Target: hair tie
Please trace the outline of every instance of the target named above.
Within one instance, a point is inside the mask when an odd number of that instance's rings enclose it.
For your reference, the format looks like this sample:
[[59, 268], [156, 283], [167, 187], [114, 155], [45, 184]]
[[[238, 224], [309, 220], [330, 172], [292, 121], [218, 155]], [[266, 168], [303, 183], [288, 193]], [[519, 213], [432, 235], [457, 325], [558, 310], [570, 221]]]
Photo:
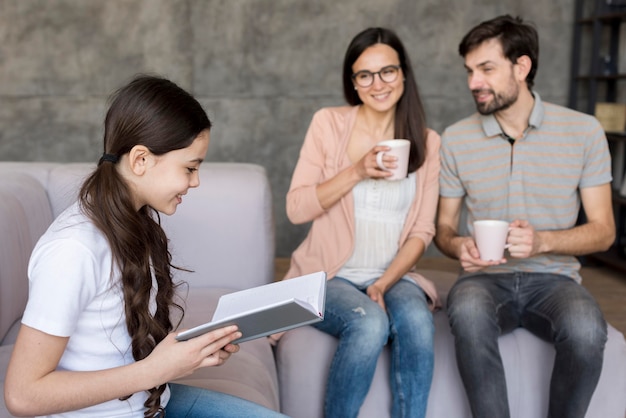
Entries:
[[98, 163], [98, 167], [99, 166], [104, 162], [110, 162], [114, 164], [116, 164], [119, 160], [119, 159], [116, 155], [105, 153], [101, 156], [101, 157]]

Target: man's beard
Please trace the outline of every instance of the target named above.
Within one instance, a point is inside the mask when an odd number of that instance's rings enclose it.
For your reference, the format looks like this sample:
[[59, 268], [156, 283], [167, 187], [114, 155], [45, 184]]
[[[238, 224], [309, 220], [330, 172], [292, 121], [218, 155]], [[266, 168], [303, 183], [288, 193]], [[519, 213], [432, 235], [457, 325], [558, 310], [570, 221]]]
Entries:
[[[483, 115], [489, 115], [499, 111], [507, 109], [515, 103], [518, 97], [518, 92], [517, 90], [509, 94], [502, 93], [496, 94], [492, 89], [477, 89], [472, 91], [476, 106], [478, 112]], [[475, 94], [484, 92], [487, 92], [491, 94], [493, 98], [490, 102], [478, 102], [475, 95]]]

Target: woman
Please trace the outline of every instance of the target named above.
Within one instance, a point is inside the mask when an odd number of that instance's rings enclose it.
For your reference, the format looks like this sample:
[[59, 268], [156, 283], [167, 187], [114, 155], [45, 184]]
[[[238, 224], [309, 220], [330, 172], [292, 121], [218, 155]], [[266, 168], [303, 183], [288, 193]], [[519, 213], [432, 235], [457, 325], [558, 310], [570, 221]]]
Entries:
[[[344, 94], [349, 106], [321, 109], [314, 116], [306, 136], [287, 196], [287, 215], [294, 224], [313, 222], [308, 236], [294, 252], [286, 279], [324, 269], [328, 276], [325, 320], [313, 326], [340, 339], [331, 365], [325, 397], [325, 417], [356, 417], [371, 384], [377, 360], [384, 345], [390, 340], [392, 353], [391, 386], [393, 393], [392, 417], [424, 417], [433, 369], [433, 322], [430, 310], [439, 304], [434, 285], [411, 271], [434, 236], [434, 219], [438, 195], [439, 135], [426, 127], [423, 109], [409, 59], [401, 42], [393, 31], [381, 28], [370, 28], [358, 34], [351, 42], [345, 56], [343, 74]], [[403, 137], [411, 142], [408, 176], [404, 180], [386, 181], [391, 173], [376, 166], [376, 154], [389, 148], [375, 145], [381, 140]], [[395, 168], [395, 158], [386, 155], [383, 159], [386, 168]]]
[[96, 169], [84, 182], [77, 202], [61, 214], [37, 243], [29, 263], [29, 298], [7, 373], [4, 398], [10, 411], [17, 415], [116, 417], [204, 417], [275, 416], [279, 414], [242, 399], [193, 387], [167, 383], [203, 367], [220, 365], [239, 349], [232, 341], [242, 336], [235, 326], [226, 327], [184, 342], [176, 342], [171, 310], [183, 310], [176, 302], [167, 237], [159, 223], [159, 212], [172, 215], [190, 187], [199, 187], [198, 169], [207, 152], [211, 123], [199, 103], [189, 94], [170, 81], [156, 77], [140, 76], [117, 92], [105, 119], [104, 153]]

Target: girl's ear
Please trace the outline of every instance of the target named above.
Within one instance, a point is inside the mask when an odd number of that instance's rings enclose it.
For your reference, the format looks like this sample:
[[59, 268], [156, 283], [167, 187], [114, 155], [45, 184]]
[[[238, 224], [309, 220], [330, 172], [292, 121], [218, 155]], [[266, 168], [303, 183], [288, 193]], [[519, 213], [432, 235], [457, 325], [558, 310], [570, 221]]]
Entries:
[[130, 150], [128, 158], [129, 168], [135, 175], [140, 176], [144, 174], [148, 165], [148, 160], [152, 155], [148, 148], [142, 145], [136, 145]]

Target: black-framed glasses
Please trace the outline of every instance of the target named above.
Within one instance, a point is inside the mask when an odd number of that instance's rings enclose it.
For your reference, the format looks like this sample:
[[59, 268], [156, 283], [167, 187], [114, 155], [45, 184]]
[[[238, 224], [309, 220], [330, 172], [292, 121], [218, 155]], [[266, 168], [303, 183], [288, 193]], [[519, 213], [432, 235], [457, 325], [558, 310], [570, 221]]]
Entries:
[[368, 87], [372, 85], [374, 81], [375, 76], [378, 74], [382, 82], [389, 83], [394, 82], [397, 78], [401, 68], [399, 65], [390, 65], [383, 67], [379, 72], [373, 72], [366, 70], [362, 70], [357, 72], [352, 75], [352, 78], [357, 85], [361, 87]]

